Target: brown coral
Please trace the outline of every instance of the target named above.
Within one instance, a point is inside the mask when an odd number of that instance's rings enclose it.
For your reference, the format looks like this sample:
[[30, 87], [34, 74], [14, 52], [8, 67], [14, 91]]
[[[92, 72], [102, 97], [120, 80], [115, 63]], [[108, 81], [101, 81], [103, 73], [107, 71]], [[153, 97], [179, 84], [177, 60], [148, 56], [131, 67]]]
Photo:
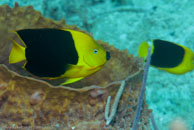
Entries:
[[[7, 60], [12, 43], [9, 39], [10, 37], [20, 43], [22, 42], [10, 31], [25, 28], [69, 28], [82, 31], [74, 26], [66, 25], [64, 20], [58, 22], [45, 18], [31, 7], [22, 7], [16, 6], [12, 9], [6, 5], [1, 7], [0, 8], [0, 63], [5, 65], [0, 65], [0, 128], [9, 128], [13, 127], [21, 128], [48, 129], [54, 129], [59, 128], [69, 130], [75, 129], [76, 130], [83, 130], [130, 129], [134, 116], [140, 87], [142, 78], [142, 72], [139, 65], [140, 62], [126, 51], [120, 51], [111, 46], [101, 41], [96, 41], [111, 52], [111, 60], [98, 72], [78, 82], [71, 84], [68, 86], [52, 86], [60, 83], [60, 80], [47, 82], [32, 78], [25, 71], [21, 69], [21, 63], [13, 65], [9, 65]], [[110, 85], [112, 82], [124, 79], [128, 76], [134, 74], [136, 74], [126, 82], [126, 86], [119, 105], [117, 114], [114, 123], [105, 128], [104, 111], [107, 97], [110, 96], [114, 97], [118, 89], [118, 85], [114, 84]], [[149, 114], [150, 112], [145, 103], [143, 110], [139, 129], [144, 129], [149, 128]]]

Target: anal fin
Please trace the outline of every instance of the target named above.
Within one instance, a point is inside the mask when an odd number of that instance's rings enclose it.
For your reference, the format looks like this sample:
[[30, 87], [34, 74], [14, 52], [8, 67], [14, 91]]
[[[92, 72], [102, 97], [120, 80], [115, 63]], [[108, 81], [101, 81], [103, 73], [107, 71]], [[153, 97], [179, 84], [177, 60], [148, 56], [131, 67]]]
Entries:
[[78, 78], [69, 78], [63, 83], [60, 85], [64, 85], [68, 84], [73, 83], [80, 80], [84, 78], [85, 77], [82, 77]]

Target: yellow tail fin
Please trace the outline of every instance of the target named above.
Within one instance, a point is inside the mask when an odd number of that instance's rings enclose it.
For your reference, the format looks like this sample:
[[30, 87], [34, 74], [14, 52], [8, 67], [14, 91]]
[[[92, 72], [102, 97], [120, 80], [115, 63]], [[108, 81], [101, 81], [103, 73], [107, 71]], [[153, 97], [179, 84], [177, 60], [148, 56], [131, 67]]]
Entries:
[[9, 56], [9, 62], [10, 64], [19, 62], [25, 60], [26, 60], [25, 53], [25, 48], [17, 43], [17, 42], [12, 39], [10, 40], [13, 42], [13, 46]]
[[144, 41], [144, 42], [141, 43], [139, 47], [138, 52], [139, 57], [146, 57], [148, 53], [149, 44], [148, 43]]

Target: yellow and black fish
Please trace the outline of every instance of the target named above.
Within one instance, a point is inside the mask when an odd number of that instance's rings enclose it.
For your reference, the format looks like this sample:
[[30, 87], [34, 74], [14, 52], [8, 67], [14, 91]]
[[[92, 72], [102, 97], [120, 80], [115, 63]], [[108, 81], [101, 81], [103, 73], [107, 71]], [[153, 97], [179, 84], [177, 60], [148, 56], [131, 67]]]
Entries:
[[[150, 64], [154, 67], [159, 69], [162, 70], [166, 71], [170, 73], [177, 74], [183, 74], [190, 71], [194, 69], [194, 54], [192, 50], [182, 45], [181, 45], [167, 41], [161, 40], [155, 39], [157, 40], [152, 40], [151, 62]], [[146, 58], [148, 51], [149, 46], [148, 42], [142, 42], [139, 48], [139, 50], [138, 52], [140, 57], [142, 57]]]
[[68, 29], [52, 29], [46, 28], [44, 29], [28, 29], [20, 30], [16, 31], [16, 33], [23, 43], [24, 47], [20, 45], [13, 40], [13, 47], [10, 53], [9, 60], [9, 64], [16, 63], [25, 60], [27, 61], [23, 66], [23, 68], [32, 74], [41, 78], [51, 79], [68, 78], [62, 85], [63, 85], [75, 82], [83, 78], [92, 74], [101, 69], [106, 62], [110, 59], [110, 53], [104, 50], [100, 45], [96, 43], [92, 37], [82, 32], [77, 31]]

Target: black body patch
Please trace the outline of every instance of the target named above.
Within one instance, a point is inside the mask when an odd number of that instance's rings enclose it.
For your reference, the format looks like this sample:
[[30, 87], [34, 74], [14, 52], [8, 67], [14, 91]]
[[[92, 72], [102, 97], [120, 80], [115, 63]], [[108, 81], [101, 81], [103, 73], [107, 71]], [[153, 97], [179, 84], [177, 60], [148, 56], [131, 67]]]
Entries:
[[26, 45], [25, 55], [27, 60], [27, 64], [25, 66], [26, 69], [31, 73], [39, 77], [57, 77], [65, 73], [65, 72], [68, 68], [68, 64], [77, 64], [78, 60], [78, 54], [75, 47], [73, 38], [70, 32], [57, 29], [24, 29], [26, 30], [21, 30], [17, 31], [18, 35], [19, 35]]
[[178, 66], [182, 61], [184, 57], [185, 51], [183, 47], [182, 49], [182, 47], [170, 42], [161, 40], [155, 40], [153, 41], [154, 47], [154, 51], [151, 58], [151, 65], [155, 66], [156, 67], [166, 68], [170, 68]]

